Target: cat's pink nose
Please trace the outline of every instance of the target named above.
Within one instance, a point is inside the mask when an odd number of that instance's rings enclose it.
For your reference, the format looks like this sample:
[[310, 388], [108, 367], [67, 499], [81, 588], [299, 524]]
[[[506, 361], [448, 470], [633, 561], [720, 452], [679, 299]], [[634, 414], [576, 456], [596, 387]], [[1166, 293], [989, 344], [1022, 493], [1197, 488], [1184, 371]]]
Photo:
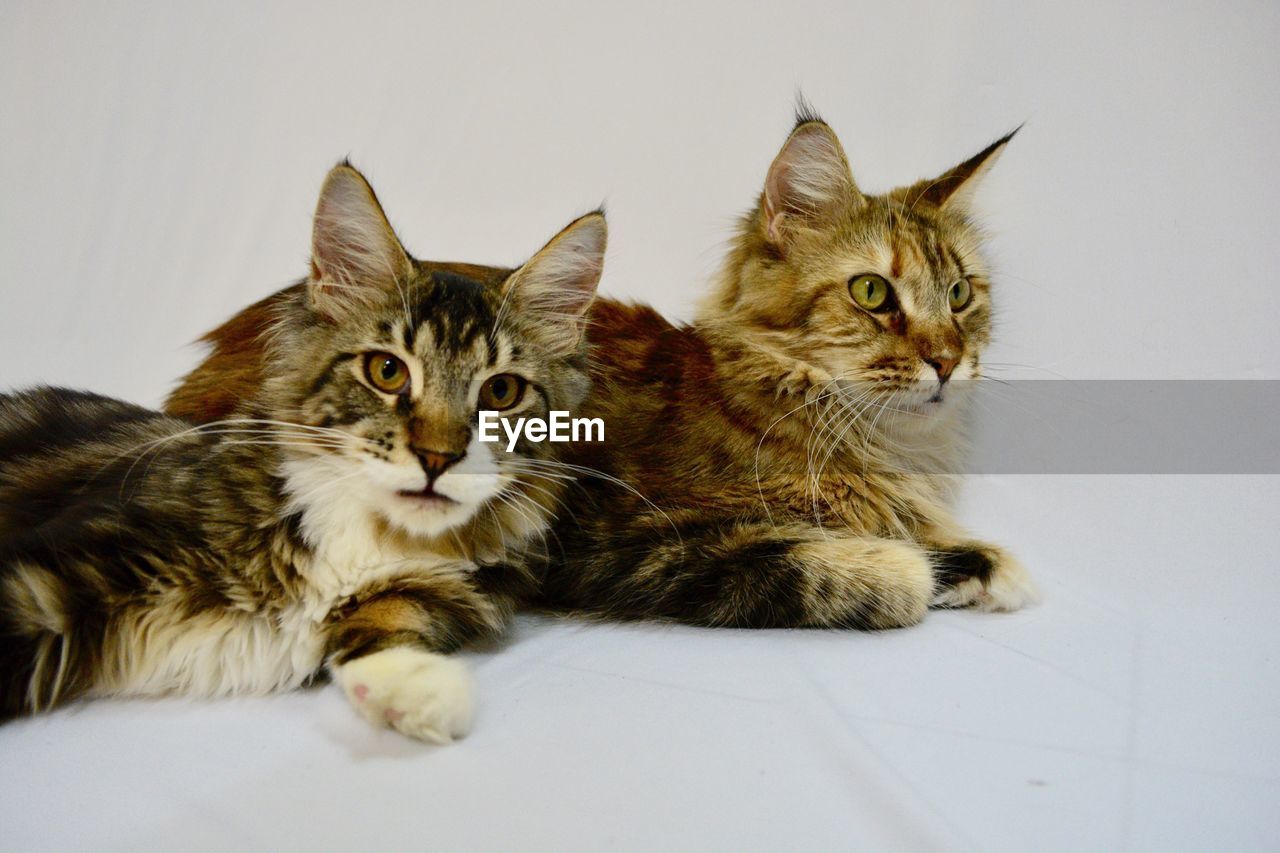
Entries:
[[945, 383], [949, 378], [958, 362], [958, 359], [949, 355], [937, 355], [925, 359], [927, 363], [934, 369], [941, 383]]

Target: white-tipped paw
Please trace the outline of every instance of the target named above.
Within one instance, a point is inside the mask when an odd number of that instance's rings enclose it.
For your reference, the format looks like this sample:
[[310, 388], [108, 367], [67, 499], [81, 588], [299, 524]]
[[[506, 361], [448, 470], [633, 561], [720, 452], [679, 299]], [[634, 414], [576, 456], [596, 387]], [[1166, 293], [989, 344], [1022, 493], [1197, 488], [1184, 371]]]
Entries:
[[978, 577], [971, 577], [940, 589], [935, 594], [930, 606], [938, 608], [968, 608], [988, 612], [1012, 612], [1040, 601], [1040, 595], [1028, 572], [1016, 558], [1001, 549], [984, 545], [980, 552], [991, 562], [985, 585]]
[[389, 726], [412, 738], [445, 745], [469, 732], [473, 720], [475, 705], [473, 679], [466, 667], [459, 660], [409, 646], [397, 646], [361, 657], [335, 668], [335, 678], [354, 707], [375, 726]]

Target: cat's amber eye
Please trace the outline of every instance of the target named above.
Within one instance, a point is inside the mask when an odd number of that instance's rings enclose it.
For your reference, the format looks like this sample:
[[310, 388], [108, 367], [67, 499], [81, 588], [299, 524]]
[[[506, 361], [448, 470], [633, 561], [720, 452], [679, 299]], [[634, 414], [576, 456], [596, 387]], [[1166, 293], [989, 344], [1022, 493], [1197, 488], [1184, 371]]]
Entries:
[[487, 379], [481, 387], [479, 395], [479, 404], [481, 409], [495, 411], [501, 411], [509, 409], [517, 405], [523, 398], [528, 382], [523, 378], [514, 374], [497, 374]]
[[365, 356], [365, 372], [367, 380], [378, 390], [388, 394], [401, 394], [409, 388], [410, 375], [407, 365], [397, 357], [387, 352], [372, 352]]
[[886, 310], [892, 305], [890, 287], [886, 279], [878, 275], [872, 274], [862, 274], [851, 279], [849, 285], [850, 291], [854, 301], [862, 308], [871, 312]]
[[972, 289], [970, 283], [967, 279], [960, 279], [953, 284], [948, 291], [948, 299], [949, 305], [952, 310], [957, 312], [967, 307], [972, 298]]

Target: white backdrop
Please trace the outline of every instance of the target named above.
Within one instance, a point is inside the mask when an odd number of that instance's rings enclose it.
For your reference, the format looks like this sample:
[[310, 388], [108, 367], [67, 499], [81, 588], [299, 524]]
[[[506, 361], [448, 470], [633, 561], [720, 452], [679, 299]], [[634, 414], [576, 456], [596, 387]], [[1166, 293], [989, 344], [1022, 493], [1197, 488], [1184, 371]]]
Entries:
[[[1025, 375], [1101, 378], [1280, 378], [1275, 281], [1280, 262], [1275, 154], [1280, 132], [1280, 7], [1273, 2], [1088, 4], [867, 2], [547, 3], [1, 3], [0, 11], [0, 388], [50, 381], [155, 404], [196, 357], [194, 336], [305, 271], [311, 213], [324, 171], [347, 154], [369, 175], [408, 247], [422, 258], [517, 264], [574, 215], [606, 201], [612, 229], [604, 292], [646, 300], [687, 319], [737, 214], [750, 204], [790, 124], [792, 93], [800, 86], [842, 137], [861, 185], [872, 192], [940, 171], [1026, 120], [980, 197], [993, 233], [1002, 323], [991, 361], [1021, 365]], [[107, 703], [0, 730], [0, 821], [19, 847], [380, 845], [470, 847], [803, 847], [853, 844], [918, 848], [1263, 847], [1275, 840], [1280, 707], [1273, 547], [1263, 536], [1280, 498], [1275, 478], [987, 478], [970, 498], [968, 516], [1024, 554], [1050, 594], [1044, 607], [1005, 619], [940, 613], [920, 629], [879, 637], [715, 634], [664, 628], [577, 628], [525, 621], [509, 650], [477, 659], [488, 708], [473, 739], [443, 752], [358, 735], [335, 694], [198, 708], [179, 703]]]
[[196, 333], [305, 272], [310, 214], [326, 168], [347, 154], [368, 173], [405, 241], [420, 257], [518, 263], [574, 215], [606, 200], [613, 225], [604, 292], [648, 300], [677, 317], [688, 317], [735, 215], [750, 205], [789, 126], [792, 93], [800, 85], [841, 135], [862, 186], [875, 191], [940, 171], [1024, 120], [1028, 123], [991, 177], [981, 201], [994, 232], [1004, 323], [993, 361], [1025, 364], [1071, 377], [1228, 378], [1280, 376], [1274, 281], [1280, 262], [1280, 195], [1274, 190], [1280, 9], [1275, 3], [1079, 5], [940, 3], [430, 3], [326, 5], [10, 3], [0, 6], [0, 294], [0, 387], [47, 380], [155, 402], [196, 355], [185, 346]]

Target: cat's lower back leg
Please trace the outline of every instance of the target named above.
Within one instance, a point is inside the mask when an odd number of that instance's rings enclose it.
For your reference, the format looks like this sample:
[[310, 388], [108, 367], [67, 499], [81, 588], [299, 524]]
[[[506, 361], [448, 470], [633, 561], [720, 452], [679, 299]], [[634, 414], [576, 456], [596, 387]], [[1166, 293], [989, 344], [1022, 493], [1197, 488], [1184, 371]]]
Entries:
[[851, 535], [800, 524], [774, 525], [762, 522], [728, 522], [679, 531], [653, 531], [641, 541], [607, 543], [588, 561], [577, 561], [552, 574], [547, 587], [551, 602], [619, 618], [665, 618], [702, 625], [748, 627], [840, 627], [880, 629], [912, 625], [924, 616], [935, 589], [933, 570], [926, 551], [909, 542]]
[[923, 619], [936, 588], [936, 578], [933, 566], [925, 552], [910, 542], [870, 537], [833, 537], [797, 547], [793, 553], [806, 567], [811, 586], [809, 607], [816, 625], [847, 625], [860, 628], [881, 629], [913, 625]]

